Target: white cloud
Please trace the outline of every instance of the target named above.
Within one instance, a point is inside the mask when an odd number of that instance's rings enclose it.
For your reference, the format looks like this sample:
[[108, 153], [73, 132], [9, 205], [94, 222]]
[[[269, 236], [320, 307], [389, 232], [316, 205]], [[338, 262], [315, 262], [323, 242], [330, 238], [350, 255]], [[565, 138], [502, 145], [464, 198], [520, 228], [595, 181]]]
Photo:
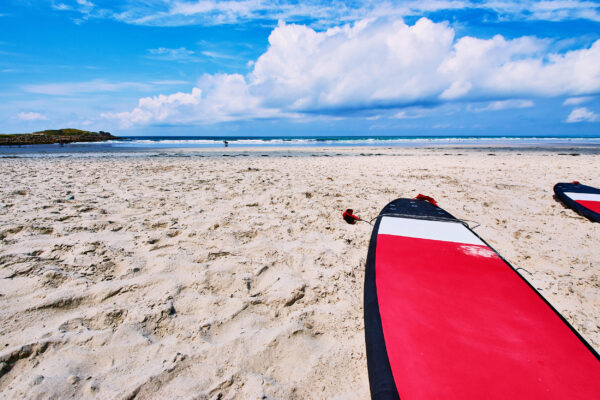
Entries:
[[52, 2], [51, 7], [56, 10], [61, 11], [67, 11], [72, 10], [72, 8], [66, 4], [62, 3], [58, 3]]
[[158, 81], [152, 81], [151, 84], [156, 85], [164, 85], [168, 86], [175, 85], [180, 85], [189, 84], [190, 82], [183, 80], [160, 80]]
[[426, 19], [422, 19], [411, 27], [400, 21], [361, 21], [353, 25], [330, 29], [324, 32], [317, 32], [306, 26], [281, 24], [270, 34], [268, 51], [259, 57], [249, 78], [253, 91], [270, 104], [301, 111], [313, 111], [344, 108], [364, 108], [390, 105], [409, 105], [424, 99], [435, 99], [445, 88], [438, 76], [437, 70], [451, 50], [455, 32], [444, 23], [436, 24]]
[[22, 120], [28, 121], [43, 120], [48, 120], [48, 118], [44, 115], [39, 113], [33, 112], [21, 112], [18, 114], [18, 118]]
[[584, 107], [580, 107], [582, 108], [577, 108], [573, 110], [569, 115], [566, 121], [567, 123], [588, 122], [594, 122], [600, 120], [600, 115], [593, 112]]
[[564, 106], [575, 105], [583, 104], [584, 103], [593, 100], [593, 97], [589, 96], [585, 96], [583, 97], [574, 97], [568, 98], [562, 103]]
[[310, 0], [299, 2], [292, 0], [283, 0], [275, 2], [264, 0], [243, 0], [239, 1], [227, 0], [157, 0], [141, 2], [119, 2], [111, 6], [99, 7], [86, 0], [70, 0], [70, 7], [79, 10], [85, 19], [92, 17], [110, 18], [131, 24], [164, 26], [233, 24], [256, 20], [313, 20], [317, 26], [332, 26], [365, 18], [422, 16], [429, 12], [449, 11], [463, 9], [475, 9], [496, 12], [502, 20], [544, 20], [555, 21], [585, 19], [600, 22], [599, 5], [593, 1], [556, 0], [528, 1], [507, 0], [497, 1], [460, 0], [456, 1], [442, 0], [411, 0], [399, 2], [367, 0], [349, 2], [341, 0], [326, 1]]
[[22, 88], [27, 92], [32, 93], [52, 95], [60, 95], [69, 96], [77, 94], [85, 93], [116, 92], [128, 89], [149, 89], [151, 85], [133, 82], [122, 82], [114, 83], [101, 80], [92, 80], [94, 81], [78, 82], [72, 82], [26, 85]]
[[392, 118], [399, 119], [416, 119], [420, 118], [424, 116], [424, 114], [418, 113], [410, 113], [406, 111], [399, 111], [392, 116]]
[[475, 109], [473, 110], [479, 112], [482, 111], [495, 111], [508, 109], [512, 109], [529, 108], [534, 106], [533, 102], [529, 100], [511, 99], [505, 100], [491, 102], [488, 106], [481, 108]]
[[[126, 128], [138, 124], [146, 124], [166, 122], [189, 123], [209, 123], [242, 119], [268, 118], [285, 115], [279, 110], [270, 109], [260, 106], [258, 99], [250, 94], [244, 77], [238, 74], [219, 74], [215, 75], [204, 75], [199, 82], [199, 87], [194, 88], [190, 94], [181, 92], [169, 95], [162, 95], [140, 99], [137, 107], [130, 112], [112, 113], [102, 113], [102, 118], [117, 120], [121, 126]], [[294, 116], [288, 113], [289, 117]]]
[[201, 102], [201, 95], [202, 91], [195, 87], [190, 94], [180, 92], [167, 96], [161, 95], [151, 98], [143, 98], [139, 100], [138, 106], [132, 112], [126, 113], [120, 113], [115, 115], [107, 114], [101, 116], [110, 118], [114, 116], [119, 119], [124, 119], [131, 124], [142, 123], [147, 123], [151, 121], [164, 121], [168, 118], [181, 117], [185, 118], [185, 114], [186, 109], [190, 109], [197, 105]]
[[[445, 23], [436, 23], [424, 18], [409, 26], [402, 21], [386, 19], [360, 21], [354, 24], [318, 32], [307, 26], [281, 23], [270, 33], [268, 50], [252, 64], [253, 70], [247, 75], [205, 75], [198, 87], [197, 101], [185, 115], [185, 122], [199, 122], [305, 114], [337, 114], [355, 111], [433, 105], [451, 101], [480, 101], [491, 98], [499, 99], [488, 106], [490, 110], [530, 107], [533, 102], [514, 98], [569, 96], [580, 96], [598, 93], [600, 88], [600, 39], [590, 47], [557, 54], [547, 52], [547, 42], [529, 36], [510, 40], [498, 35], [487, 40], [466, 36], [456, 40], [454, 30]], [[161, 107], [167, 107], [174, 121], [183, 116], [174, 112], [173, 106], [164, 104], [160, 96], [151, 101], [158, 108], [138, 107], [156, 116], [141, 119], [132, 115], [132, 122], [155, 121]], [[128, 113], [119, 113], [120, 117], [127, 120]]]
[[214, 59], [237, 60], [241, 60], [239, 56], [229, 54], [221, 52], [209, 51], [203, 51], [200, 53], [207, 57]]
[[176, 61], [183, 62], [198, 61], [194, 56], [194, 51], [187, 49], [183, 47], [177, 48], [167, 48], [161, 47], [154, 49], [149, 49], [148, 52], [151, 55], [147, 56], [154, 59], [169, 61]]
[[200, 62], [202, 59], [207, 57], [212, 59], [235, 60], [242, 60], [239, 56], [221, 52], [209, 51], [202, 51], [199, 53], [189, 50], [184, 47], [176, 48], [167, 48], [162, 47], [154, 49], [148, 49], [148, 58], [165, 61], [175, 61], [184, 63], [191, 62]]

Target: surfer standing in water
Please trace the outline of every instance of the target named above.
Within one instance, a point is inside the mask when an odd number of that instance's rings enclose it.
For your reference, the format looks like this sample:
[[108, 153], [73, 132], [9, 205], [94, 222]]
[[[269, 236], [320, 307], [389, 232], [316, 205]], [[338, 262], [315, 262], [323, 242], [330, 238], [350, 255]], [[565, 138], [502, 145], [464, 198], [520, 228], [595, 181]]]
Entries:
[[224, 140], [223, 142], [225, 147], [228, 147], [228, 143], [229, 145], [228, 141]]

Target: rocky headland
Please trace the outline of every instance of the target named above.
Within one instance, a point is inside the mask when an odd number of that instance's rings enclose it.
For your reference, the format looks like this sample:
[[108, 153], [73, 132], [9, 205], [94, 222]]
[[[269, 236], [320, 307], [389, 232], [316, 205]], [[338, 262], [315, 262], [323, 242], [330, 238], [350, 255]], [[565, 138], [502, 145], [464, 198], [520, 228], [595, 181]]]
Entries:
[[76, 142], [97, 142], [109, 140], [116, 140], [120, 138], [114, 136], [108, 132], [101, 131], [95, 132], [73, 129], [60, 129], [56, 130], [47, 130], [26, 134], [0, 134], [0, 145], [23, 145], [46, 144], [56, 144], [54, 143], [64, 144]]

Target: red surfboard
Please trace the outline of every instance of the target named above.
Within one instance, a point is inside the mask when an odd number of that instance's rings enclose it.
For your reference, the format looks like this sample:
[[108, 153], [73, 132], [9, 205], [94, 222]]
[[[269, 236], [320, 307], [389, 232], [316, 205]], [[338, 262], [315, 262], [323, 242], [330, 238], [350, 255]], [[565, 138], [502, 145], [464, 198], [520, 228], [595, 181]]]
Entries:
[[375, 223], [367, 260], [365, 284], [365, 332], [370, 386], [372, 399], [600, 399], [600, 356], [548, 302], [492, 248], [464, 224], [440, 208], [421, 200], [397, 199], [385, 207]]

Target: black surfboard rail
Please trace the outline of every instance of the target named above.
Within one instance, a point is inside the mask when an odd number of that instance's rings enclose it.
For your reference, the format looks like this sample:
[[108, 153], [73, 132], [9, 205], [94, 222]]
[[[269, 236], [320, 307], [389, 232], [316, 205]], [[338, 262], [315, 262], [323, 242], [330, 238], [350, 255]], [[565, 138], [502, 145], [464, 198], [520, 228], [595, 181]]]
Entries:
[[386, 349], [378, 301], [375, 274], [375, 251], [377, 243], [377, 234], [382, 217], [387, 215], [408, 216], [412, 218], [455, 220], [457, 219], [444, 210], [426, 201], [412, 199], [400, 198], [391, 202], [382, 209], [375, 223], [370, 241], [366, 265], [364, 295], [365, 338], [369, 380], [371, 395], [372, 399], [383, 400], [395, 400], [400, 398], [394, 380]]
[[557, 183], [553, 188], [556, 198], [567, 207], [570, 208], [582, 216], [593, 222], [600, 222], [600, 214], [581, 205], [569, 197], [564, 193], [575, 193], [596, 194], [600, 195], [600, 189], [589, 186], [583, 185], [578, 182], [574, 182], [570, 183]]

